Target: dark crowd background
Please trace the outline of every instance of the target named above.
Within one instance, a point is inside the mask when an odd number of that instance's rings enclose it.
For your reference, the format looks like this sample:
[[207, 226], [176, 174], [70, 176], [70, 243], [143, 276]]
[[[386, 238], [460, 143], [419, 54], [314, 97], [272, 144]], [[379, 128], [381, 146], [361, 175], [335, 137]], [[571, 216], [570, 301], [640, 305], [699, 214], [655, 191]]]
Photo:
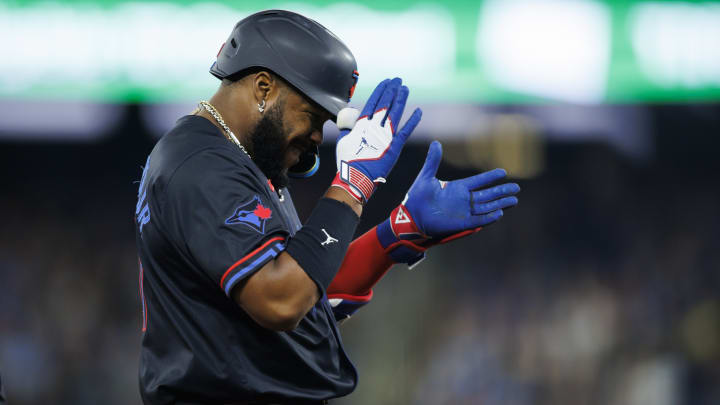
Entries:
[[[600, 141], [546, 142], [539, 147], [545, 164], [535, 177], [520, 179], [520, 203], [498, 223], [473, 236], [431, 250], [426, 261], [412, 271], [396, 265], [376, 288], [374, 301], [341, 327], [346, 346], [361, 375], [356, 393], [334, 404], [678, 404], [707, 405], [720, 403], [720, 182], [720, 105], [661, 105], [647, 107], [653, 147], [648, 159], [633, 159]], [[140, 307], [133, 216], [140, 169], [154, 142], [139, 117], [139, 106], [128, 106], [121, 124], [106, 139], [91, 143], [0, 141], [0, 373], [10, 404], [139, 404], [137, 373], [140, 336]], [[384, 218], [401, 199], [424, 160], [428, 142], [420, 141], [407, 146], [389, 181], [367, 207], [358, 232], [363, 232]], [[323, 167], [316, 177], [290, 185], [301, 217], [305, 218], [330, 181], [334, 170], [332, 141], [322, 147]], [[470, 175], [478, 170], [453, 163], [453, 152], [466, 147], [460, 141], [447, 141], [439, 178], [450, 179]]]

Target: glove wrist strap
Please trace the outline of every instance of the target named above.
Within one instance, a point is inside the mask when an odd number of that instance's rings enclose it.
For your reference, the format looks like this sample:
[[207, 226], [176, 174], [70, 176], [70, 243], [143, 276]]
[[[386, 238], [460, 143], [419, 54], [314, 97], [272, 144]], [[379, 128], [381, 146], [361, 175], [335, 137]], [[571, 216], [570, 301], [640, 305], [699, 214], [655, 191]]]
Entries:
[[425, 253], [427, 248], [422, 246], [429, 238], [421, 232], [410, 215], [405, 206], [401, 204], [393, 210], [389, 218], [377, 226], [377, 235], [381, 245], [389, 256], [397, 263], [407, 263], [411, 268], [425, 258]]
[[341, 161], [339, 170], [333, 185], [337, 181], [346, 184], [353, 195], [361, 202], [365, 203], [368, 201], [375, 190], [376, 184], [361, 171], [350, 165], [345, 161]]
[[363, 194], [359, 192], [356, 188], [342, 180], [339, 172], [338, 172], [330, 185], [332, 186], [341, 188], [345, 190], [357, 201], [363, 205], [368, 200], [365, 200]]

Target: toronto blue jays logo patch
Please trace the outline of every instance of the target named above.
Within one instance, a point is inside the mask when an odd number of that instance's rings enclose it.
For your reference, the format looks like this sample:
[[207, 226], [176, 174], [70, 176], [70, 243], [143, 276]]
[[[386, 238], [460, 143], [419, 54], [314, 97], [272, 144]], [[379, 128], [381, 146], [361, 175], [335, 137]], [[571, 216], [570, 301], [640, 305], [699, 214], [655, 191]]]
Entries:
[[272, 210], [264, 206], [262, 201], [257, 194], [253, 198], [241, 204], [230, 217], [226, 219], [225, 223], [229, 225], [243, 224], [262, 234], [265, 234], [265, 225], [268, 219], [270, 219], [272, 214]]

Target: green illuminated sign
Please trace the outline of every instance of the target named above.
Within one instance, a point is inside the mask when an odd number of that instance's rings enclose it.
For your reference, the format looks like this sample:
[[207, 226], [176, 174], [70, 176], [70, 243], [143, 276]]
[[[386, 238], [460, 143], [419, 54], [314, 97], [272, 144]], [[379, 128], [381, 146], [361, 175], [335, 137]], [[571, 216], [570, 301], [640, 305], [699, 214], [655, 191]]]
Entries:
[[[355, 53], [360, 73], [356, 98], [364, 98], [381, 78], [398, 75], [411, 87], [411, 99], [418, 102], [477, 102], [481, 103], [528, 102], [616, 103], [720, 100], [720, 2], [509, 0], [430, 2], [394, 1], [333, 2], [317, 0], [301, 2], [265, 2], [262, 7], [291, 9], [317, 20], [341, 37]], [[0, 1], [0, 98], [81, 99], [109, 102], [186, 102], [208, 97], [219, 83], [207, 72], [219, 48], [237, 20], [259, 10], [256, 1], [215, 1], [135, 2], [110, 0], [106, 1]]]

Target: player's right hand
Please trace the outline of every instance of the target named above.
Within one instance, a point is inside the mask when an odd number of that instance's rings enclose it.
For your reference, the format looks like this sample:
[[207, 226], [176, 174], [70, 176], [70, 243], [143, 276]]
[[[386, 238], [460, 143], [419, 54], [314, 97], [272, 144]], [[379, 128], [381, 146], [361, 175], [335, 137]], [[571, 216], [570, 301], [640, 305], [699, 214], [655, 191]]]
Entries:
[[508, 173], [502, 169], [496, 169], [465, 178], [452, 181], [441, 181], [435, 177], [442, 158], [442, 148], [440, 142], [434, 141], [431, 145], [424, 165], [401, 205], [407, 213], [408, 225], [412, 224], [426, 240], [420, 243], [425, 246], [447, 242], [480, 230], [481, 228], [499, 220], [503, 215], [503, 210], [516, 205], [519, 200], [514, 196], [521, 190], [517, 183], [507, 183], [493, 186], [494, 183], [504, 179]]
[[377, 183], [383, 183], [396, 162], [407, 139], [420, 121], [423, 112], [417, 108], [402, 128], [398, 130], [409, 92], [408, 88], [403, 85], [400, 77], [391, 80], [387, 79], [381, 82], [372, 93], [356, 122], [346, 123], [342, 116], [348, 112], [343, 110], [338, 115], [338, 124], [341, 130], [336, 147], [336, 160], [338, 172], [332, 185], [342, 187], [361, 203], [367, 202], [375, 190]]
[[515, 196], [521, 189], [516, 183], [509, 183], [493, 186], [494, 183], [505, 178], [506, 172], [502, 169], [496, 169], [466, 178], [452, 181], [441, 181], [435, 176], [442, 157], [442, 149], [440, 143], [436, 141], [431, 144], [424, 166], [411, 187], [402, 203], [393, 210], [389, 218], [377, 227], [377, 234], [381, 244], [395, 262], [413, 265], [424, 258], [425, 252], [431, 246], [448, 242], [469, 235], [498, 220], [503, 216], [503, 210], [517, 204], [518, 200]]

